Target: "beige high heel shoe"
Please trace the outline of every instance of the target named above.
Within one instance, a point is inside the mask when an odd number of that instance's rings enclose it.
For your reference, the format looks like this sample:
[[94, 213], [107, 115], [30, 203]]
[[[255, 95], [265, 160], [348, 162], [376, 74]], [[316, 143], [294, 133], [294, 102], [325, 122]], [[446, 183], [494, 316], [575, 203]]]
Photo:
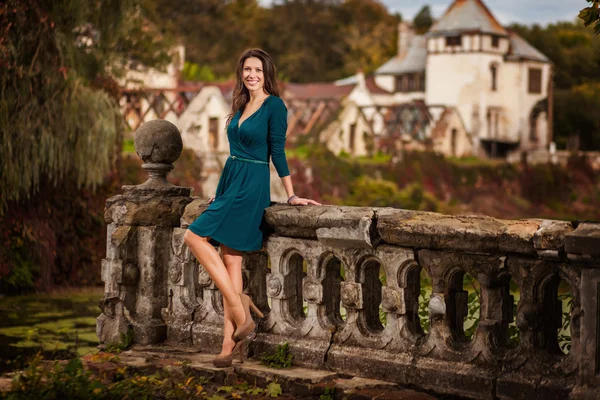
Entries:
[[265, 316], [263, 314], [253, 302], [249, 296], [245, 294], [240, 294], [240, 298], [245, 311], [245, 322], [239, 327], [235, 331], [233, 337], [234, 341], [238, 342], [244, 339], [253, 332], [256, 327], [256, 325], [252, 317], [250, 311], [250, 307], [259, 318], [263, 318]]
[[236, 343], [231, 353], [225, 356], [218, 356], [213, 359], [213, 365], [218, 368], [226, 368], [232, 365], [234, 355], [235, 355], [236, 351], [239, 351], [239, 357], [240, 363], [244, 363], [244, 339]]

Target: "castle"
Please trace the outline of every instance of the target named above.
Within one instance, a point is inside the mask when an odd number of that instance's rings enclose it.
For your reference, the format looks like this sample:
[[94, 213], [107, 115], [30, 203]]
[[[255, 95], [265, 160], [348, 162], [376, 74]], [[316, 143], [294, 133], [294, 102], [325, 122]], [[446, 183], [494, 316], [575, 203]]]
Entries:
[[[370, 136], [379, 141], [394, 139], [402, 145], [413, 148], [426, 148], [451, 156], [503, 157], [512, 151], [529, 151], [547, 147], [551, 139], [552, 85], [550, 61], [522, 38], [501, 26], [482, 0], [455, 0], [441, 18], [424, 35], [416, 35], [409, 23], [399, 23], [398, 52], [396, 56], [377, 69], [370, 84], [361, 73], [336, 83], [341, 86], [352, 84], [356, 86], [348, 97], [358, 110], [356, 117], [341, 121], [338, 131], [329, 133], [324, 139], [333, 150], [357, 154], [367, 154], [366, 140]], [[358, 130], [369, 124], [369, 129]]]

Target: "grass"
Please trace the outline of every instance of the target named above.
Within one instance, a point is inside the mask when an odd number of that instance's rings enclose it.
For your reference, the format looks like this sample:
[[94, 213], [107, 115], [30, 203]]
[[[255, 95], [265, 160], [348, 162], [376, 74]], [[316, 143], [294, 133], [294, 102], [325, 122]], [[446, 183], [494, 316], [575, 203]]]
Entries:
[[386, 164], [390, 163], [392, 159], [392, 155], [380, 153], [379, 152], [371, 156], [363, 156], [355, 157], [355, 160], [360, 164], [366, 164], [377, 165]]
[[311, 151], [309, 147], [304, 145], [303, 145], [292, 148], [286, 149], [286, 155], [291, 158], [297, 158], [295, 159], [305, 160], [309, 158]]
[[0, 361], [0, 371], [10, 370], [21, 367], [20, 363], [40, 351], [45, 358], [62, 358], [93, 353], [97, 351], [98, 340], [95, 333], [96, 317], [101, 313], [97, 304], [103, 293], [103, 288], [86, 288], [57, 292], [52, 294], [5, 297], [0, 301], [0, 354], [4, 355]]

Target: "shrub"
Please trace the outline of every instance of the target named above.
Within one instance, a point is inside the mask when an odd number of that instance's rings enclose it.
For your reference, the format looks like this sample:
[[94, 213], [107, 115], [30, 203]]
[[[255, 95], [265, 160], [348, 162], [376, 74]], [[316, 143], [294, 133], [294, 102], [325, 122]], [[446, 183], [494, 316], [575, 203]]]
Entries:
[[264, 354], [261, 358], [261, 363], [269, 367], [279, 369], [288, 368], [292, 366], [293, 356], [289, 351], [289, 345], [286, 341], [283, 345], [278, 345], [275, 354]]

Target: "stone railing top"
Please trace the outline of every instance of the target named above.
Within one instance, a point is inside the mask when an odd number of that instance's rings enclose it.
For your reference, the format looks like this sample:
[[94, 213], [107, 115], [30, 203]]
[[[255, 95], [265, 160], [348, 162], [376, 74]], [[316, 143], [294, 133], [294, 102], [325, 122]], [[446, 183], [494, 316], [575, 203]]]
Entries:
[[[386, 209], [379, 214], [377, 231], [385, 242], [403, 246], [473, 252], [534, 254], [538, 251], [553, 251], [558, 253], [563, 245], [564, 235], [574, 229], [569, 222], [555, 221], [545, 221], [536, 219], [520, 220], [502, 220], [484, 216], [457, 215], [457, 216], [402, 210]], [[550, 231], [540, 229], [543, 225], [551, 227]]]
[[[436, 213], [387, 208], [350, 207], [338, 206], [315, 206], [299, 207], [277, 204], [266, 209], [266, 220], [276, 234], [283, 236], [316, 239], [329, 246], [344, 247], [372, 248], [384, 243], [400, 246], [476, 253], [537, 255], [546, 259], [562, 260], [571, 259], [581, 261], [598, 258], [600, 249], [600, 223], [584, 223], [578, 224], [567, 221], [538, 219], [504, 220], [485, 216], [467, 215], [447, 215]], [[180, 226], [187, 227], [207, 206], [206, 200], [196, 199], [187, 205]]]

